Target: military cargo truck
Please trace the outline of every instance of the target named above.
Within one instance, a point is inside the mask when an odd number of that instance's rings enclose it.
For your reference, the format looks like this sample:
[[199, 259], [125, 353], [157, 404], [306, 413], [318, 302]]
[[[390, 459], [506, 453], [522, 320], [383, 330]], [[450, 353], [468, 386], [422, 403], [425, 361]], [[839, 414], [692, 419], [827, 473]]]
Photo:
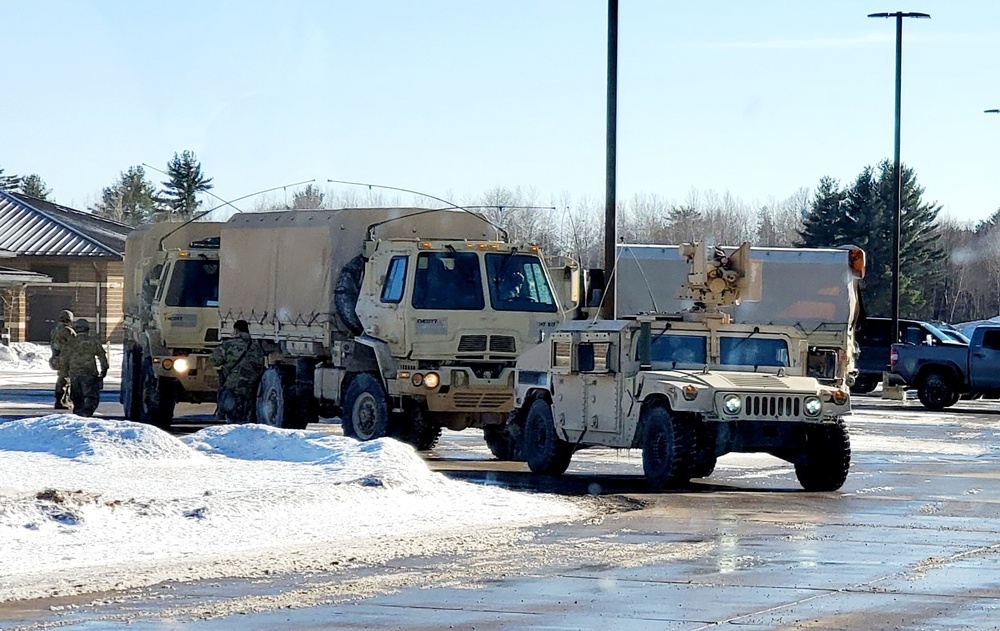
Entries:
[[508, 241], [505, 234], [479, 214], [454, 209], [372, 208], [273, 212], [234, 215], [222, 228], [220, 310], [225, 335], [237, 319], [248, 320], [251, 334], [269, 353], [269, 366], [261, 379], [256, 410], [258, 422], [289, 428], [302, 428], [320, 414], [339, 414], [345, 434], [365, 441], [392, 434], [424, 450], [436, 444], [442, 428], [483, 428], [490, 447], [502, 453], [509, 448], [504, 423], [512, 410], [515, 357], [563, 319], [562, 306], [537, 246]]
[[219, 237], [222, 224], [217, 222], [193, 222], [184, 224], [166, 222], [146, 225], [131, 232], [126, 240], [123, 310], [124, 324], [122, 379], [120, 398], [126, 418], [166, 428], [171, 425], [175, 402], [215, 402], [217, 387], [217, 374], [207, 357], [219, 340], [218, 296], [219, 292]]
[[693, 307], [673, 314], [655, 313], [608, 321], [565, 322], [517, 361], [515, 421], [521, 429], [523, 453], [532, 472], [559, 475], [567, 469], [575, 449], [590, 446], [642, 449], [644, 473], [652, 486], [660, 488], [711, 475], [718, 457], [730, 452], [766, 452], [793, 463], [800, 484], [809, 491], [836, 491], [846, 479], [850, 463], [850, 441], [843, 417], [850, 409], [849, 393], [838, 385], [825, 385], [809, 374], [812, 362], [808, 332], [791, 325], [736, 323], [721, 308], [737, 304], [742, 296], [759, 293], [759, 276], [746, 245], [735, 251], [717, 250], [707, 259], [702, 246], [687, 244], [677, 248], [689, 265], [679, 297], [693, 303]]

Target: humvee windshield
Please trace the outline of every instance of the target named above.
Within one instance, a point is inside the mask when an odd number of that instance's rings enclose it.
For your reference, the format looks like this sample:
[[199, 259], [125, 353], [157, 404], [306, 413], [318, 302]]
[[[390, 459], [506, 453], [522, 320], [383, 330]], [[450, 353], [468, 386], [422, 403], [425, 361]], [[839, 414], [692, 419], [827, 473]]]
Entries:
[[181, 260], [174, 263], [168, 286], [165, 293], [165, 305], [173, 307], [218, 307], [219, 301], [219, 262], [215, 260]]
[[789, 354], [786, 342], [780, 339], [776, 339], [741, 337], [722, 337], [720, 341], [721, 365], [744, 366], [762, 366], [785, 367], [789, 366]]
[[484, 304], [481, 273], [478, 254], [470, 252], [421, 252], [418, 256], [414, 279], [412, 306], [417, 309], [454, 310], [483, 310]]
[[651, 342], [651, 360], [656, 363], [701, 364], [706, 364], [706, 338], [702, 336], [692, 335], [660, 334], [655, 336]]
[[558, 308], [544, 272], [541, 260], [537, 256], [516, 254], [487, 254], [485, 258], [491, 305], [496, 311], [556, 312]]

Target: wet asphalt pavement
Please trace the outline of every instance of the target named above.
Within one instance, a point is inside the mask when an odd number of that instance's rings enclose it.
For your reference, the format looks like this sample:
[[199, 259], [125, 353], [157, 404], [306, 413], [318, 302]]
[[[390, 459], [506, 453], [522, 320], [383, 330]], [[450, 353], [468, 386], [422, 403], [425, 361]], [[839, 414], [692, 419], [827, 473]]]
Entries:
[[[592, 520], [526, 530], [519, 542], [502, 549], [464, 548], [460, 540], [448, 551], [433, 556], [398, 558], [378, 566], [350, 565], [319, 574], [162, 585], [121, 593], [0, 605], [0, 628], [125, 629], [300, 629], [761, 629], [1000, 629], [1000, 402], [962, 402], [944, 413], [928, 413], [918, 405], [857, 396], [854, 417], [848, 419], [855, 454], [846, 485], [837, 493], [807, 493], [800, 490], [790, 466], [766, 457], [726, 456], [713, 476], [679, 491], [651, 494], [642, 482], [639, 453], [589, 451], [577, 455], [568, 475], [558, 479], [533, 477], [522, 464], [491, 461], [478, 432], [446, 433], [441, 445], [426, 456], [430, 466], [452, 477], [531, 491], [556, 492], [592, 503], [600, 509]], [[49, 392], [25, 387], [0, 391], [0, 417], [38, 416]], [[210, 420], [211, 406], [180, 406], [179, 413], [194, 423], [178, 429], [191, 432]], [[117, 393], [106, 392], [98, 414], [118, 415]]]

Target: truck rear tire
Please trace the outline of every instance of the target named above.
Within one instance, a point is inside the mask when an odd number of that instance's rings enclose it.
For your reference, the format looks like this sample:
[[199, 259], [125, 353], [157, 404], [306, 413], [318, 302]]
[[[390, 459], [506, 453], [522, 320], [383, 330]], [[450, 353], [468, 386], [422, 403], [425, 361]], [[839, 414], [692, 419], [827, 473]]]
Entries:
[[140, 400], [139, 421], [166, 430], [170, 428], [174, 412], [175, 400], [173, 389], [174, 384], [172, 379], [158, 377], [154, 372], [151, 358], [146, 357], [142, 360], [140, 376], [140, 385], [141, 393]]
[[853, 394], [867, 394], [872, 392], [877, 387], [881, 380], [880, 378], [868, 376], [859, 376], [856, 379], [855, 383], [850, 388], [850, 392]]
[[946, 376], [939, 372], [930, 372], [921, 378], [918, 387], [918, 397], [921, 403], [929, 410], [940, 410], [953, 405], [959, 399], [957, 391]]
[[643, 428], [643, 439], [642, 454], [644, 474], [649, 484], [657, 489], [680, 485], [689, 482], [691, 473], [685, 462], [690, 460], [692, 445], [691, 429], [684, 422], [679, 422], [664, 405], [653, 405], [644, 409], [640, 423]]
[[293, 395], [295, 376], [293, 367], [277, 364], [273, 364], [264, 371], [258, 390], [256, 402], [256, 419], [257, 423], [285, 429], [305, 429], [308, 419], [297, 414], [296, 402]]
[[834, 424], [825, 424], [806, 429], [806, 444], [804, 456], [795, 465], [796, 477], [804, 489], [808, 491], [822, 492], [837, 491], [846, 481], [850, 465], [851, 453], [849, 434], [842, 420]]
[[363, 442], [388, 436], [388, 414], [386, 396], [381, 384], [375, 377], [367, 373], [361, 373], [354, 376], [345, 393], [341, 420], [344, 435]]
[[123, 353], [122, 370], [122, 375], [119, 400], [123, 407], [123, 415], [127, 420], [138, 421], [140, 416], [139, 412], [142, 406], [140, 373], [139, 369], [141, 365], [141, 349], [130, 345]]
[[403, 412], [392, 415], [390, 435], [412, 446], [419, 451], [426, 451], [432, 449], [437, 443], [444, 428], [429, 415], [425, 404], [411, 400], [405, 400], [403, 404]]
[[524, 444], [524, 455], [531, 471], [538, 474], [553, 475], [560, 475], [565, 472], [569, 465], [573, 452], [573, 446], [556, 435], [550, 404], [543, 399], [536, 399], [530, 407], [525, 421]]
[[512, 436], [508, 428], [503, 425], [492, 425], [484, 428], [484, 438], [490, 450], [494, 457], [501, 461], [513, 461], [524, 460], [520, 453], [520, 446], [516, 438]]

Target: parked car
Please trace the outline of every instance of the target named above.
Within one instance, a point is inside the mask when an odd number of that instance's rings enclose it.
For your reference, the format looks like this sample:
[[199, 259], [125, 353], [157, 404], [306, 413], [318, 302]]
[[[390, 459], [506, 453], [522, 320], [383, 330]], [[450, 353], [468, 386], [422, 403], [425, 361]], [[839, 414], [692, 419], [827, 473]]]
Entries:
[[938, 410], [954, 405], [963, 395], [996, 398], [1000, 397], [1000, 325], [984, 325], [976, 328], [968, 345], [950, 343], [917, 345], [896, 344], [891, 347], [891, 362], [893, 374], [916, 388], [919, 400], [927, 409]]
[[[859, 354], [856, 362], [857, 376], [850, 392], [857, 394], [864, 394], [873, 391], [883, 379], [883, 373], [890, 371], [890, 361], [891, 345], [895, 342], [911, 345], [924, 345], [930, 339], [932, 344], [965, 346], [967, 342], [958, 341], [930, 323], [907, 319], [899, 319], [899, 333], [895, 341], [890, 337], [891, 318], [870, 317], [863, 320], [856, 329], [855, 338], [859, 348]], [[895, 385], [907, 385], [900, 381]]]

